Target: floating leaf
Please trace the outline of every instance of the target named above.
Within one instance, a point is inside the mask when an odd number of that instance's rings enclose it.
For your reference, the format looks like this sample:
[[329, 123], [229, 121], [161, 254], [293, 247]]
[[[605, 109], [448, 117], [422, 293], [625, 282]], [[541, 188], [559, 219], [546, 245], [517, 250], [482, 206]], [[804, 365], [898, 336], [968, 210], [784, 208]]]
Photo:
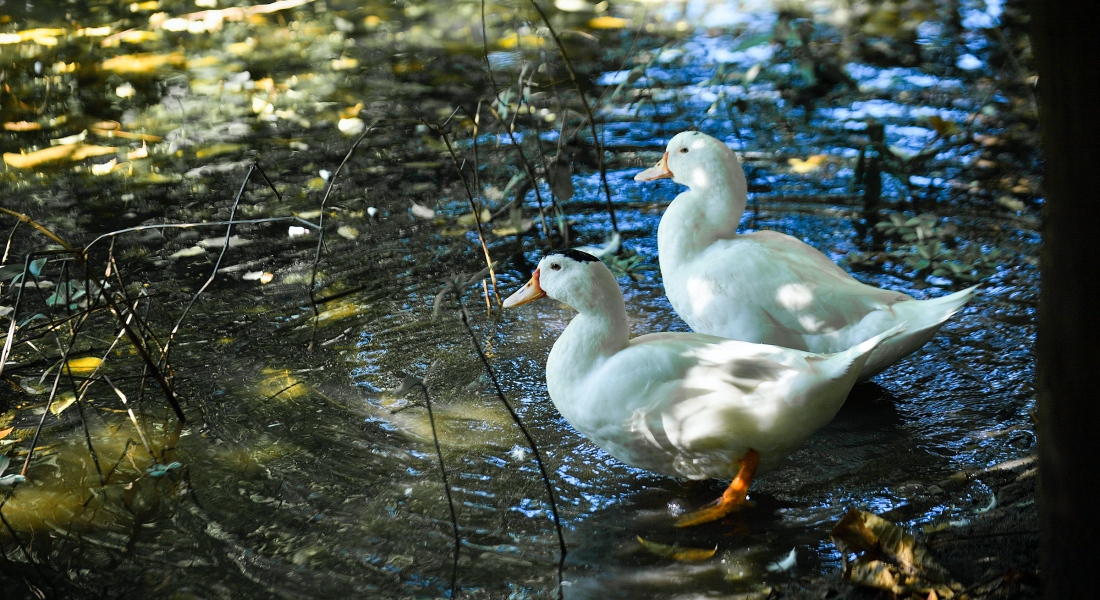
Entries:
[[456, 224], [463, 227], [473, 227], [477, 222], [484, 223], [490, 222], [491, 214], [489, 210], [483, 208], [480, 213], [479, 217], [475, 220], [474, 213], [467, 213], [459, 216], [456, 221]]
[[3, 158], [5, 163], [16, 168], [33, 168], [46, 165], [67, 162], [76, 162], [91, 157], [116, 153], [117, 149], [113, 147], [92, 145], [79, 143], [51, 147], [29, 153], [4, 153]]
[[116, 56], [106, 60], [100, 65], [101, 69], [119, 74], [135, 75], [140, 74], [153, 74], [159, 72], [165, 67], [181, 67], [187, 62], [183, 52], [174, 52], [167, 54], [142, 53]]
[[626, 19], [604, 15], [590, 20], [588, 24], [591, 29], [621, 29], [625, 28], [629, 25], [629, 21]]
[[357, 135], [361, 133], [365, 130], [365, 123], [361, 118], [355, 117], [350, 118], [341, 118], [338, 122], [337, 127], [340, 132], [346, 135]]
[[76, 395], [72, 392], [64, 392], [55, 397], [48, 407], [50, 414], [59, 415], [76, 401]]
[[210, 158], [215, 156], [237, 152], [245, 148], [244, 144], [224, 143], [219, 143], [197, 150], [195, 154], [197, 159]]
[[953, 121], [946, 120], [937, 115], [930, 115], [927, 119], [932, 128], [941, 136], [949, 136], [957, 134], [960, 132], [958, 125]]
[[7, 122], [3, 123], [4, 130], [11, 131], [36, 131], [41, 129], [41, 125], [36, 122], [21, 121], [19, 122]]
[[827, 155], [813, 155], [804, 160], [797, 158], [788, 159], [788, 164], [790, 164], [792, 172], [803, 174], [811, 172], [819, 168], [826, 161]]
[[435, 211], [428, 207], [419, 204], [413, 201], [409, 210], [411, 214], [415, 217], [423, 219], [431, 219], [435, 217]]
[[113, 158], [111, 160], [105, 163], [95, 164], [91, 166], [91, 173], [96, 176], [101, 176], [109, 174], [117, 167], [117, 159]]
[[699, 561], [708, 559], [714, 556], [717, 550], [717, 546], [712, 549], [706, 549], [682, 547], [662, 544], [645, 540], [642, 536], [637, 536], [637, 540], [645, 550], [655, 555], [679, 561]]
[[207, 251], [203, 247], [196, 245], [191, 247], [179, 250], [169, 256], [172, 258], [182, 258], [198, 256], [203, 254]]
[[68, 372], [74, 375], [86, 375], [91, 373], [97, 369], [103, 362], [100, 358], [94, 357], [82, 357], [80, 358], [70, 359], [66, 362], [65, 367]]
[[780, 572], [789, 570], [796, 565], [797, 561], [796, 549], [792, 548], [788, 555], [778, 561], [766, 565], [766, 570], [770, 572]]

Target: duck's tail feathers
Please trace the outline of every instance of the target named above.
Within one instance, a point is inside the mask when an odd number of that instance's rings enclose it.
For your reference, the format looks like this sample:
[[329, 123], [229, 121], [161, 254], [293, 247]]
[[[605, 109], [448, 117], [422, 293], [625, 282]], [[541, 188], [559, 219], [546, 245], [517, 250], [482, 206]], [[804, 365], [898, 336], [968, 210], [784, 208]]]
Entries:
[[900, 323], [886, 330], [879, 334], [849, 348], [849, 349], [826, 356], [824, 371], [831, 371], [830, 376], [835, 379], [842, 378], [849, 375], [854, 376], [862, 371], [865, 365], [876, 349], [889, 340], [894, 339], [908, 331], [908, 323]]
[[937, 328], [957, 312], [974, 297], [979, 286], [974, 286], [942, 297], [916, 301], [897, 303], [892, 307], [900, 320], [908, 321], [911, 334], [927, 330], [929, 328]]
[[904, 335], [894, 336], [878, 347], [872, 354], [860, 373], [860, 380], [866, 380], [885, 369], [905, 356], [917, 350], [930, 340], [944, 323], [974, 297], [979, 286], [977, 285], [946, 296], [926, 300], [898, 302], [892, 306], [897, 321], [907, 323], [908, 327]]

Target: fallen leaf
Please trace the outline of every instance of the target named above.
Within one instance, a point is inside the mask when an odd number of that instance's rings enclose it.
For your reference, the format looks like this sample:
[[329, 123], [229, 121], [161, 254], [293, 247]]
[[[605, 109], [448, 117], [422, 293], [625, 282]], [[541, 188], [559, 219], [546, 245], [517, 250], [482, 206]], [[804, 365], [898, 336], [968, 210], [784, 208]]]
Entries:
[[3, 153], [4, 162], [10, 166], [17, 168], [31, 168], [65, 162], [76, 162], [91, 157], [115, 153], [117, 149], [112, 147], [82, 144], [72, 144], [70, 145], [54, 146], [29, 153]]
[[198, 245], [182, 249], [170, 255], [170, 258], [182, 258], [198, 256], [203, 254], [206, 252], [204, 248]]
[[948, 571], [934, 560], [923, 545], [919, 544], [913, 536], [894, 524], [871, 513], [850, 508], [846, 514], [829, 533], [842, 555], [857, 554], [856, 559], [846, 565], [845, 577], [857, 584], [884, 590], [900, 595], [915, 593], [925, 595], [934, 590], [940, 598], [953, 598], [963, 587], [951, 577]]
[[358, 116], [362, 111], [365, 106], [361, 102], [351, 107], [347, 107], [339, 111], [339, 117], [343, 119], [353, 118]]
[[361, 119], [357, 117], [351, 118], [343, 118], [338, 121], [337, 127], [340, 132], [346, 135], [356, 135], [363, 132], [365, 128], [365, 122]]
[[643, 548], [649, 552], [658, 556], [680, 561], [699, 561], [708, 559], [714, 556], [717, 550], [717, 546], [712, 549], [706, 549], [682, 547], [657, 543], [646, 540], [640, 536], [636, 537]]
[[95, 164], [91, 166], [91, 173], [96, 176], [102, 176], [111, 173], [117, 165], [117, 159], [113, 158], [111, 160], [105, 163]]
[[622, 18], [607, 16], [601, 16], [590, 20], [588, 24], [591, 29], [623, 29], [629, 25], [629, 21]]
[[100, 69], [118, 74], [136, 75], [141, 74], [152, 74], [160, 71], [166, 67], [183, 67], [186, 63], [184, 52], [174, 52], [169, 54], [141, 53], [116, 56], [106, 60], [100, 65]]
[[219, 143], [197, 150], [196, 153], [196, 158], [208, 158], [224, 154], [233, 153], [245, 148], [244, 144], [224, 143]]
[[103, 361], [96, 357], [82, 357], [68, 360], [65, 365], [66, 370], [73, 375], [83, 375], [90, 374], [98, 368]]
[[146, 158], [149, 156], [148, 148], [145, 142], [143, 140], [142, 146], [135, 150], [131, 151], [127, 153], [127, 160], [131, 161]]
[[491, 214], [489, 210], [483, 208], [480, 213], [479, 217], [475, 220], [475, 216], [474, 213], [467, 213], [459, 216], [456, 221], [457, 225], [464, 227], [473, 227], [477, 222], [486, 223], [491, 220]]
[[346, 239], [355, 239], [360, 234], [356, 228], [349, 226], [345, 225], [341, 226], [337, 229], [337, 234]]
[[21, 121], [19, 122], [6, 122], [3, 124], [3, 128], [8, 131], [35, 131], [41, 129], [41, 125], [37, 122]]
[[0, 430], [0, 439], [4, 439], [10, 435], [14, 430], [14, 426], [6, 429]]
[[949, 136], [957, 134], [961, 131], [958, 126], [954, 121], [947, 120], [937, 115], [930, 115], [927, 119], [932, 128], [941, 136]]
[[54, 398], [48, 407], [50, 414], [59, 415], [76, 401], [76, 396], [71, 392], [63, 392]]
[[435, 211], [428, 207], [419, 204], [413, 201], [409, 210], [411, 214], [415, 217], [423, 219], [431, 219], [435, 217]]
[[788, 165], [790, 163], [792, 172], [803, 174], [809, 173], [819, 168], [825, 162], [827, 155], [813, 155], [804, 160], [797, 158], [788, 159]]

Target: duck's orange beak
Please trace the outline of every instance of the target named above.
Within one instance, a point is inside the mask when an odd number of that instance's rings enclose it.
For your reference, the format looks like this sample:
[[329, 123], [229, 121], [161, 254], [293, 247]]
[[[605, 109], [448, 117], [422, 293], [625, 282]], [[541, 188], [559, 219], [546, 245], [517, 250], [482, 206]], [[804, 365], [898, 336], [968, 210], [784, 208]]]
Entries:
[[537, 268], [532, 275], [531, 279], [520, 289], [503, 301], [503, 308], [510, 308], [520, 306], [546, 296], [539, 283], [540, 272]]
[[656, 164], [656, 165], [637, 174], [634, 178], [635, 181], [651, 181], [663, 178], [673, 178], [673, 173], [669, 170], [667, 162], [669, 153], [665, 152], [660, 160]]

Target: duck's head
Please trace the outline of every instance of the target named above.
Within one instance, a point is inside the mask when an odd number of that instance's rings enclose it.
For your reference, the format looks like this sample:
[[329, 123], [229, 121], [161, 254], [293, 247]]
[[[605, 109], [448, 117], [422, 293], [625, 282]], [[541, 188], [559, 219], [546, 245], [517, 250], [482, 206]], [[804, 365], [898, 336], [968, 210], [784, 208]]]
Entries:
[[613, 292], [621, 297], [618, 285], [610, 271], [595, 256], [576, 250], [558, 250], [550, 253], [541, 259], [530, 280], [520, 289], [507, 298], [503, 304], [504, 308], [516, 307], [546, 296], [562, 302], [582, 312], [595, 307], [605, 301], [604, 297]]
[[638, 181], [650, 181], [663, 178], [671, 178], [676, 182], [694, 189], [708, 188], [712, 183], [733, 173], [741, 173], [741, 169], [735, 153], [724, 143], [713, 137], [697, 131], [685, 131], [676, 135], [669, 141], [664, 154], [655, 166], [638, 173], [634, 179]]

